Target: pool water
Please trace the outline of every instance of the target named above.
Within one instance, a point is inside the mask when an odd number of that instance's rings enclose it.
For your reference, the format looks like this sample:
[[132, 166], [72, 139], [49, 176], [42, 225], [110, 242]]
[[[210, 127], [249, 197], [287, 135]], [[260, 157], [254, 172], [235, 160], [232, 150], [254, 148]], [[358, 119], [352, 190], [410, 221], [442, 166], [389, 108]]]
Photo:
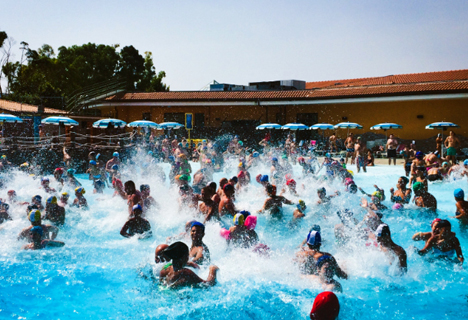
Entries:
[[[348, 280], [339, 280], [343, 287], [343, 293], [338, 294], [341, 305], [340, 319], [462, 319], [468, 317], [468, 274], [465, 266], [423, 258], [414, 253], [413, 247], [422, 248], [423, 243], [410, 240], [414, 232], [430, 231], [430, 223], [434, 217], [411, 204], [402, 212], [390, 211], [382, 218], [391, 228], [393, 240], [408, 252], [408, 273], [400, 277], [385, 255], [372, 246], [357, 241], [344, 247], [336, 245], [333, 228], [340, 221], [335, 213], [338, 209], [350, 208], [358, 218], [364, 217], [364, 210], [359, 207], [361, 195], [344, 194], [344, 187], [337, 182], [315, 182], [302, 178], [300, 166], [294, 166], [299, 195], [307, 203], [306, 217], [296, 225], [291, 225], [293, 206], [285, 206], [283, 220], [276, 220], [260, 215], [256, 229], [261, 241], [271, 248], [269, 257], [258, 255], [248, 250], [230, 249], [219, 235], [221, 227], [230, 225], [230, 221], [224, 220], [220, 223], [207, 223], [205, 241], [210, 250], [212, 262], [220, 268], [217, 285], [204, 289], [189, 288], [171, 290], [160, 287], [154, 275], [158, 269], [154, 262], [154, 251], [157, 244], [164, 243], [167, 237], [181, 233], [185, 222], [193, 218], [193, 213], [185, 210], [180, 213], [176, 190], [157, 180], [145, 163], [136, 163], [137, 168], [125, 173], [138, 184], [147, 183], [160, 208], [146, 213], [155, 235], [149, 240], [128, 239], [121, 237], [119, 233], [128, 216], [125, 200], [112, 197], [113, 189], [106, 189], [104, 195], [92, 194], [91, 182], [83, 175], [79, 176], [87, 192], [85, 196], [90, 204], [91, 210], [67, 209], [66, 223], [56, 239], [66, 242], [66, 247], [36, 251], [24, 251], [20, 249], [26, 242], [16, 240], [17, 234], [29, 225], [24, 208], [12, 205], [9, 211], [15, 220], [3, 224], [0, 234], [0, 319], [235, 319], [306, 319], [316, 295], [323, 290], [318, 283], [302, 277], [293, 260], [295, 252], [313, 224], [318, 224], [322, 227], [323, 251], [331, 252], [349, 276]], [[387, 166], [368, 167], [368, 172], [355, 174], [356, 184], [371, 194], [374, 183], [386, 190], [387, 200], [383, 202], [390, 208], [389, 191], [404, 172], [403, 167]], [[430, 183], [429, 190], [438, 199], [438, 217], [445, 218], [454, 215], [455, 207], [452, 190], [459, 187], [467, 189], [466, 179], [442, 183]], [[35, 194], [46, 196], [39, 188], [40, 182], [18, 171], [3, 177], [7, 188], [0, 191], [0, 197], [6, 198], [7, 189], [15, 189], [21, 201], [28, 201]], [[237, 194], [236, 208], [255, 212], [261, 208], [266, 197], [260, 185], [253, 181], [248, 191]], [[316, 189], [324, 185], [329, 193], [339, 190], [343, 193], [327, 207], [317, 207]], [[455, 218], [450, 220], [464, 250], [468, 252], [468, 234], [460, 228]], [[235, 175], [234, 159], [226, 173], [215, 173], [214, 180]], [[269, 166], [260, 166], [250, 171], [252, 178], [259, 173], [269, 173]], [[203, 279], [209, 274], [206, 267], [197, 272]], [[285, 195], [296, 203], [299, 198]], [[161, 164], [167, 174], [169, 165]], [[195, 162], [193, 171], [199, 167]]]

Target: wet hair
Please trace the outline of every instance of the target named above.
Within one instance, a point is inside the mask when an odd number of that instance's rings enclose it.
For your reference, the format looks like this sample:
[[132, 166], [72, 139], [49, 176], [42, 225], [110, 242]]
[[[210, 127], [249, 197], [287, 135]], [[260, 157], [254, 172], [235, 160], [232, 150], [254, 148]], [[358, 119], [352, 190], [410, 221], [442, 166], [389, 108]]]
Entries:
[[189, 250], [188, 246], [184, 243], [179, 241], [172, 244], [163, 251], [164, 255], [165, 255], [172, 260], [179, 260], [189, 255]]
[[451, 229], [451, 225], [450, 221], [444, 219], [440, 221], [439, 220], [437, 227], [440, 228], [449, 228], [450, 231]]
[[212, 181], [213, 182], [209, 182], [206, 187], [212, 188], [210, 189], [215, 193], [217, 188], [217, 184], [216, 183]]
[[147, 184], [144, 184], [140, 185], [140, 190], [141, 192], [146, 190], [150, 189], [150, 186]]
[[223, 187], [223, 191], [226, 193], [228, 191], [234, 191], [234, 186], [230, 184], [227, 184]]
[[136, 191], [136, 187], [134, 182], [132, 180], [128, 180], [130, 181], [126, 181], [124, 184], [124, 185], [125, 188], [130, 187], [128, 188], [132, 189], [132, 191]]
[[401, 176], [400, 179], [402, 179], [404, 181], [405, 185], [409, 183], [409, 179], [405, 176]]
[[222, 178], [219, 183], [220, 187], [222, 187], [223, 189], [224, 185], [225, 185], [229, 182], [227, 178]]

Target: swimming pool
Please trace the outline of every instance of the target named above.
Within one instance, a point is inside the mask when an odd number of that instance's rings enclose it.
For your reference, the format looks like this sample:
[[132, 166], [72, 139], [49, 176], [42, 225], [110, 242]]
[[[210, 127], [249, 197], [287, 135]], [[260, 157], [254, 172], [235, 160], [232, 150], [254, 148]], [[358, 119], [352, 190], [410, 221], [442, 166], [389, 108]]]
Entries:
[[[358, 244], [342, 248], [335, 243], [333, 227], [339, 220], [335, 213], [340, 208], [351, 208], [359, 218], [365, 214], [359, 207], [361, 195], [342, 194], [326, 209], [316, 207], [316, 189], [324, 185], [329, 193], [344, 188], [337, 183], [314, 183], [300, 179], [300, 166], [294, 166], [295, 176], [301, 196], [308, 206], [305, 219], [296, 226], [287, 225], [292, 216], [292, 207], [285, 206], [283, 221], [276, 221], [260, 215], [256, 229], [262, 242], [271, 248], [270, 257], [262, 257], [246, 250], [230, 250], [219, 235], [221, 224], [209, 223], [206, 227], [205, 241], [211, 252], [212, 263], [219, 266], [218, 282], [213, 288], [169, 290], [160, 287], [154, 277], [154, 252], [156, 245], [165, 242], [167, 237], [183, 232], [183, 224], [193, 216], [188, 212], [178, 212], [177, 192], [168, 188], [168, 182], [162, 185], [149, 175], [145, 168], [133, 170], [132, 178], [137, 184], [148, 183], [161, 208], [147, 214], [153, 229], [153, 238], [148, 240], [126, 239], [118, 234], [127, 217], [126, 203], [119, 198], [110, 198], [113, 190], [105, 189], [105, 196], [92, 194], [91, 182], [80, 175], [91, 210], [67, 209], [67, 220], [57, 239], [67, 243], [63, 248], [30, 252], [21, 250], [22, 242], [16, 240], [17, 234], [29, 224], [24, 208], [12, 206], [10, 210], [14, 220], [6, 223], [0, 233], [0, 319], [126, 319], [131, 318], [184, 319], [304, 319], [308, 317], [315, 296], [322, 291], [320, 285], [302, 277], [292, 260], [300, 244], [314, 223], [322, 227], [323, 250], [332, 253], [349, 275], [349, 280], [339, 280], [343, 287], [343, 293], [338, 294], [341, 305], [340, 319], [451, 319], [468, 317], [468, 274], [465, 268], [442, 261], [431, 262], [413, 252], [412, 246], [422, 247], [422, 242], [412, 242], [411, 237], [417, 231], [429, 231], [433, 217], [416, 209], [412, 204], [402, 212], [390, 212], [383, 219], [391, 228], [393, 240], [408, 252], [408, 274], [398, 277], [385, 256], [374, 248]], [[403, 167], [386, 166], [368, 167], [368, 173], [355, 174], [356, 184], [368, 192], [373, 192], [373, 183], [386, 190], [387, 200], [383, 203], [390, 207], [388, 188], [395, 186], [398, 177], [404, 173]], [[467, 180], [459, 180], [442, 184], [430, 182], [429, 191], [436, 196], [439, 205], [438, 216], [442, 218], [454, 215], [453, 189], [460, 187], [467, 190]], [[27, 202], [34, 194], [40, 194], [38, 181], [17, 171], [4, 178], [9, 189], [15, 189], [20, 199]], [[237, 194], [236, 207], [254, 212], [262, 207], [265, 197], [260, 186], [254, 181], [248, 192]], [[468, 252], [468, 235], [461, 230], [456, 219], [450, 219], [463, 249]], [[229, 172], [214, 174], [215, 182], [223, 176], [231, 177], [235, 172], [235, 164]], [[269, 167], [260, 167], [251, 171], [251, 176], [269, 171]], [[205, 279], [209, 270], [203, 268], [198, 274]], [[6, 198], [7, 188], [0, 191], [0, 197]], [[162, 164], [167, 174], [169, 168], [167, 164]], [[194, 172], [199, 164], [193, 164]], [[300, 189], [303, 182], [306, 190]]]

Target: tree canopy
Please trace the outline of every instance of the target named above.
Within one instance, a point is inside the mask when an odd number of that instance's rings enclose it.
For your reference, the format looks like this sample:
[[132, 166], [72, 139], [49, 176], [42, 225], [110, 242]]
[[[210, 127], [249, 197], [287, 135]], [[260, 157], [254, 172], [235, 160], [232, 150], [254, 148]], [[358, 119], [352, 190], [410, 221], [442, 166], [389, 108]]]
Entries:
[[[30, 49], [27, 43], [22, 42], [26, 59], [25, 63], [8, 61], [1, 66], [1, 70], [6, 78], [8, 85], [4, 93], [7, 93], [9, 99], [24, 102], [38, 104], [44, 97], [69, 98], [81, 90], [103, 82], [117, 78], [125, 80], [125, 89], [129, 91], [169, 91], [169, 87], [162, 82], [166, 75], [164, 71], [157, 73], [153, 61], [152, 52], [146, 52], [142, 56], [134, 46], [126, 46], [118, 50], [120, 45], [109, 45], [89, 43], [80, 46], [76, 45], [69, 47], [59, 47], [57, 55], [51, 46], [46, 44], [36, 50]], [[3, 35], [0, 31], [0, 43], [4, 41]]]

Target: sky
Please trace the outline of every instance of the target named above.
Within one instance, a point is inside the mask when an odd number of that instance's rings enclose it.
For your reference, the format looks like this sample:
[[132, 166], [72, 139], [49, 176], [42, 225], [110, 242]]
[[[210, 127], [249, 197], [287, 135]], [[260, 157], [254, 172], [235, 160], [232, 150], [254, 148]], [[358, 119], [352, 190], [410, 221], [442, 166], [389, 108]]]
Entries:
[[135, 1], [105, 0], [58, 1], [52, 0], [2, 0], [0, 7], [0, 28], [15, 40], [14, 59], [19, 60], [21, 56], [20, 41], [26, 41], [33, 50], [49, 43], [56, 51], [59, 46], [80, 45], [86, 43], [132, 45], [141, 52], [152, 51], [157, 72], [164, 70], [167, 76], [164, 81], [173, 90], [199, 90], [214, 80], [223, 83], [246, 85], [250, 82], [293, 79], [309, 81], [332, 80], [411, 73], [464, 69], [468, 68], [468, 1], [410, 0], [358, 0], [338, 1], [305, 0], [287, 1], [265, 0], [247, 1], [139, 0]]

